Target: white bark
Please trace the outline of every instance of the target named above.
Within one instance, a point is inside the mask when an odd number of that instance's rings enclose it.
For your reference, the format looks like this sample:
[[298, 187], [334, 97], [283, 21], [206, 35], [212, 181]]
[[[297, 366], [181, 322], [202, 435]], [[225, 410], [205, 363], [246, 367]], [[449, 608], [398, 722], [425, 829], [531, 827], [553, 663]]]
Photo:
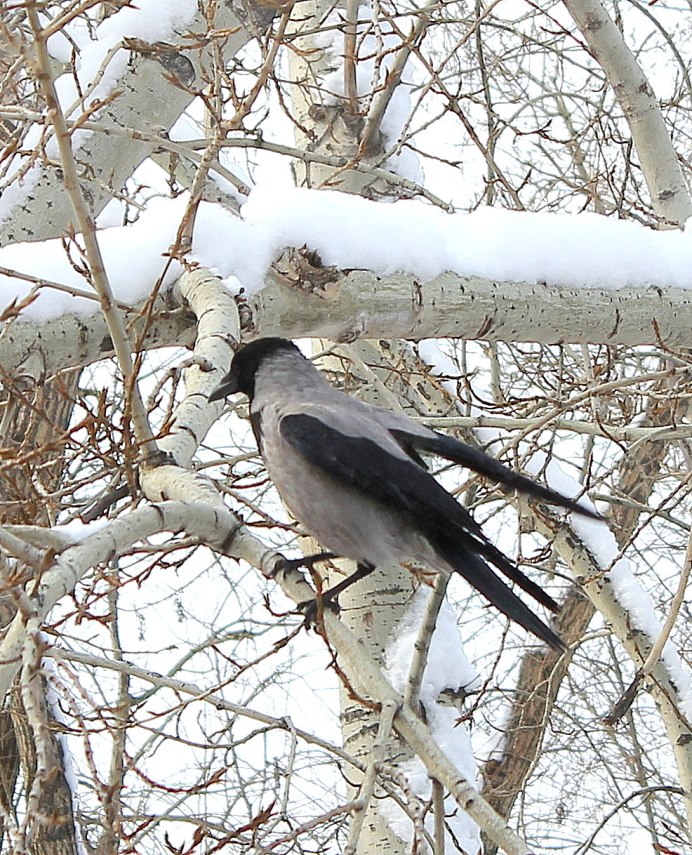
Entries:
[[[190, 49], [189, 33], [205, 32], [208, 25], [205, 11], [198, 11], [187, 27], [166, 45], [150, 46], [151, 52], [132, 51], [126, 69], [117, 82], [118, 96], [98, 115], [107, 125], [130, 129], [130, 136], [94, 132], [81, 142], [75, 156], [81, 169], [80, 185], [89, 205], [91, 216], [98, 214], [113, 197], [121, 192], [124, 182], [155, 148], [154, 139], [170, 129], [203, 86], [202, 64], [206, 59], [200, 52]], [[42, 240], [63, 235], [72, 215], [69, 200], [65, 194], [58, 163], [42, 161], [39, 173], [22, 188], [11, 185], [15, 203], [11, 210], [4, 210], [0, 231], [0, 245], [17, 241]], [[228, 60], [253, 37], [255, 27], [267, 25], [276, 12], [271, 6], [219, 3], [214, 26], [219, 30], [227, 29], [225, 55]], [[72, 123], [81, 120], [78, 112], [67, 117]], [[27, 160], [15, 163], [16, 168], [21, 169]]]
[[284, 336], [317, 335], [343, 342], [356, 338], [406, 338], [449, 337], [513, 342], [530, 341], [547, 344], [570, 342], [635, 345], [657, 343], [659, 339], [674, 347], [692, 343], [692, 290], [636, 287], [611, 290], [498, 281], [446, 273], [424, 283], [411, 274], [378, 275], [368, 271], [356, 270], [335, 275], [334, 283], [317, 296], [274, 286], [265, 289], [248, 299], [248, 315], [242, 315], [243, 324], [263, 335], [283, 330]]
[[636, 59], [625, 43], [623, 36], [599, 0], [564, 0], [565, 5], [579, 27], [595, 58], [604, 71], [629, 124], [655, 212], [670, 224], [681, 225], [692, 215], [692, 204], [669, 133], [653, 90]]
[[[401, 337], [415, 340], [446, 336], [466, 339], [550, 344], [576, 342], [633, 346], [658, 343], [657, 328], [662, 341], [670, 347], [692, 347], [692, 289], [628, 288], [610, 290], [495, 281], [446, 273], [425, 284], [410, 274], [379, 276], [366, 270], [336, 274], [334, 286], [320, 296], [274, 283], [238, 304], [243, 339], [279, 334], [288, 337], [322, 337], [337, 341]], [[0, 363], [8, 374], [21, 373], [22, 361], [39, 352], [44, 363], [44, 378], [63, 368], [85, 365], [112, 354], [112, 346], [103, 317], [65, 315], [40, 325], [20, 320], [6, 326], [0, 339]], [[143, 346], [189, 345], [195, 336], [194, 320], [177, 302], [159, 302], [162, 311], [155, 314]], [[136, 312], [124, 314], [126, 323], [138, 316]]]
[[171, 455], [179, 466], [188, 466], [200, 443], [223, 408], [223, 403], [211, 404], [206, 399], [229, 369], [234, 347], [240, 341], [240, 324], [236, 302], [218, 278], [202, 268], [183, 274], [177, 285], [177, 291], [185, 306], [190, 308], [197, 318], [196, 337], [193, 361], [184, 371], [185, 397], [177, 408], [168, 434], [159, 441], [159, 448]]
[[[0, 362], [10, 375], [20, 377], [25, 373], [23, 366], [29, 362], [41, 361], [43, 365], [30, 368], [29, 376], [41, 382], [61, 369], [88, 365], [113, 354], [113, 347], [105, 319], [100, 312], [89, 316], [68, 314], [40, 323], [17, 321], [5, 325], [0, 336]], [[145, 347], [158, 347], [172, 345], [189, 346], [194, 340], [196, 333], [193, 316], [179, 305], [167, 307], [163, 300], [159, 298], [145, 341]], [[139, 305], [133, 312], [123, 312], [124, 320], [135, 339], [140, 337], [145, 323]]]

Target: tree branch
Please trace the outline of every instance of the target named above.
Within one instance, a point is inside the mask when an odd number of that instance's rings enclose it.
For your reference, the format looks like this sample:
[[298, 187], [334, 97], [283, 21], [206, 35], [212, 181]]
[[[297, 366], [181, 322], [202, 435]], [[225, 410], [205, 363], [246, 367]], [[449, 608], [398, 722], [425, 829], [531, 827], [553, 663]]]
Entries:
[[625, 43], [623, 36], [599, 0], [564, 0], [565, 5], [580, 29], [598, 63], [604, 71], [627, 120], [656, 213], [670, 224], [681, 226], [692, 214], [692, 205], [687, 187], [658, 102], [648, 81], [634, 56]]
[[[628, 288], [613, 290], [504, 282], [446, 273], [422, 285], [416, 276], [404, 274], [381, 276], [368, 271], [338, 272], [324, 294], [314, 295], [275, 280], [259, 293], [237, 300], [244, 340], [262, 335], [327, 338], [336, 341], [402, 337], [415, 340], [446, 336], [476, 340], [554, 343], [579, 342], [632, 346], [659, 343], [659, 339], [672, 347], [692, 347], [692, 291], [686, 289]], [[113, 354], [113, 348], [104, 319], [97, 316], [65, 315], [39, 325], [19, 319], [5, 326], [0, 337], [0, 364], [7, 374], [14, 375], [30, 352], [42, 351], [48, 376], [63, 368], [85, 365]], [[143, 343], [144, 348], [190, 344], [195, 334], [193, 319], [176, 301], [160, 300]], [[136, 308], [123, 314], [126, 325], [145, 325]]]

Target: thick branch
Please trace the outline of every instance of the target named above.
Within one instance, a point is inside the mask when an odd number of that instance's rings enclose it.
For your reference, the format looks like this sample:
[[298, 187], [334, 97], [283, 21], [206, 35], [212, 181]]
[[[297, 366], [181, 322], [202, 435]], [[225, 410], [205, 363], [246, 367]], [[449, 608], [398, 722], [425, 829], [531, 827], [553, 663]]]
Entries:
[[595, 58], [604, 71], [627, 120], [656, 213], [670, 223], [681, 226], [692, 213], [692, 205], [677, 157], [657, 99], [637, 60], [627, 46], [622, 34], [599, 0], [564, 0], [566, 6], [586, 40]]
[[[431, 337], [450, 337], [496, 341], [532, 341], [546, 344], [577, 342], [634, 346], [656, 343], [659, 338], [672, 347], [692, 347], [692, 291], [686, 289], [630, 288], [611, 290], [503, 282], [446, 273], [423, 285], [412, 275], [379, 276], [366, 270], [335, 274], [327, 291], [318, 295], [275, 283], [247, 299], [238, 302], [244, 338], [275, 334], [291, 337], [321, 337], [337, 340], [402, 337], [415, 340]], [[42, 352], [47, 376], [65, 368], [88, 364], [112, 354], [112, 345], [103, 317], [66, 315], [39, 325], [18, 321], [7, 327], [0, 336], [0, 366], [12, 376], [30, 352]], [[170, 309], [161, 301], [143, 345], [147, 348], [192, 343], [195, 321], [181, 307]], [[125, 323], [138, 322], [138, 311], [125, 313]]]

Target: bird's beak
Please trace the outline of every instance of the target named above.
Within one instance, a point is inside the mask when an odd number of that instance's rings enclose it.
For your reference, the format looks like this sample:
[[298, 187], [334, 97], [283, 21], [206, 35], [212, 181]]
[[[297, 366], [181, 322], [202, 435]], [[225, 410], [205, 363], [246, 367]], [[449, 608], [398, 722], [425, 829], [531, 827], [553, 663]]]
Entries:
[[211, 393], [207, 399], [211, 402], [216, 401], [226, 397], [229, 395], [234, 394], [238, 391], [237, 384], [237, 380], [233, 373], [229, 373], [224, 378], [220, 384]]

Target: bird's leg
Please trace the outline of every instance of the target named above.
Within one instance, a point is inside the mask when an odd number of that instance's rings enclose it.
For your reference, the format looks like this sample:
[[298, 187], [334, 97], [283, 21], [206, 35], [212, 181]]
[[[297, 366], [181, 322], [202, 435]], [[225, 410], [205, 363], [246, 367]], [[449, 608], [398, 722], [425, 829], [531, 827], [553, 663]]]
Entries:
[[302, 602], [298, 606], [298, 610], [305, 614], [305, 622], [309, 625], [314, 624], [318, 610], [326, 606], [332, 608], [339, 608], [335, 601], [341, 593], [353, 584], [367, 576], [375, 570], [375, 566], [367, 562], [359, 562], [354, 572], [337, 584], [321, 593], [314, 599]]
[[321, 594], [320, 600], [330, 602], [337, 598], [340, 594], [354, 583], [368, 576], [375, 570], [375, 566], [367, 562], [360, 562], [353, 573], [337, 584]]

